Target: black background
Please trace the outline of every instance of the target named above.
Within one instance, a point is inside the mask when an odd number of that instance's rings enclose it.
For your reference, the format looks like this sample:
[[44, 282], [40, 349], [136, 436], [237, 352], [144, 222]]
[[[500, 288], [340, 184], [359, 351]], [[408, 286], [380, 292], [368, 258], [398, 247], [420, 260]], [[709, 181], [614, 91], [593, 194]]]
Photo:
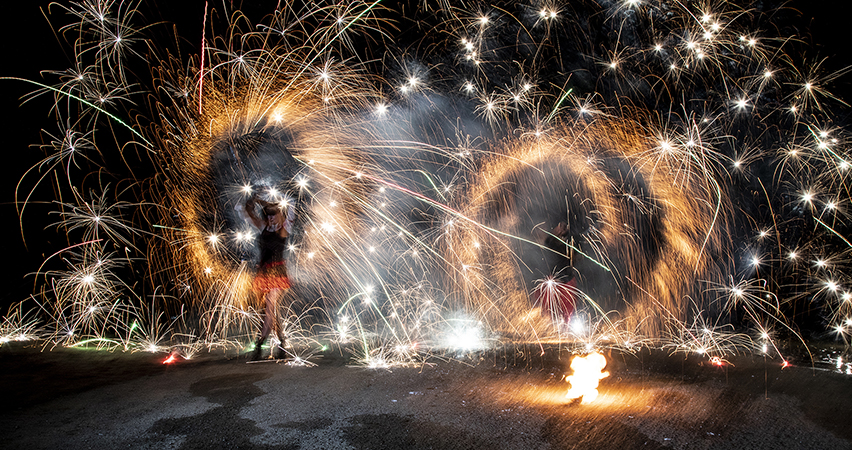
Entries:
[[[40, 264], [52, 252], [62, 248], [61, 242], [53, 243], [59, 238], [45, 226], [56, 219], [47, 216], [45, 207], [35, 203], [26, 211], [21, 228], [15, 204], [15, 188], [23, 173], [44, 156], [44, 152], [31, 145], [43, 142], [42, 128], [56, 127], [49, 115], [51, 97], [43, 96], [22, 105], [21, 97], [34, 90], [34, 86], [20, 81], [2, 80], [0, 84], [0, 110], [3, 116], [0, 149], [3, 159], [0, 175], [0, 216], [3, 220], [2, 232], [5, 237], [2, 241], [0, 304], [3, 308], [26, 297], [33, 289], [34, 278], [26, 275], [38, 270]], [[68, 22], [61, 10], [53, 5], [54, 14], [48, 14], [48, 1], [0, 1], [2, 56], [0, 67], [0, 76], [42, 80], [41, 70], [63, 70], [73, 66], [73, 55], [63, 40], [56, 35], [55, 29]], [[825, 68], [831, 72], [852, 64], [852, 53], [848, 45], [850, 31], [849, 12], [852, 6], [837, 6], [847, 3], [836, 1], [798, 1], [786, 2], [787, 7], [802, 12], [793, 24], [799, 35], [811, 43], [806, 58], [812, 60], [828, 57]], [[200, 47], [205, 2], [201, 0], [162, 1], [144, 0], [140, 7], [146, 23], [163, 22], [176, 24], [184, 52]], [[833, 90], [841, 99], [852, 99], [852, 76], [847, 76], [836, 81]], [[277, 0], [248, 2], [252, 11], [269, 12], [278, 4]], [[35, 196], [41, 201], [53, 198], [48, 182]], [[155, 35], [168, 36], [172, 26], [163, 25], [153, 30]], [[212, 1], [210, 7], [220, 6], [221, 2]], [[240, 2], [228, 2], [238, 8]], [[259, 15], [251, 18], [256, 21], [262, 19]]]

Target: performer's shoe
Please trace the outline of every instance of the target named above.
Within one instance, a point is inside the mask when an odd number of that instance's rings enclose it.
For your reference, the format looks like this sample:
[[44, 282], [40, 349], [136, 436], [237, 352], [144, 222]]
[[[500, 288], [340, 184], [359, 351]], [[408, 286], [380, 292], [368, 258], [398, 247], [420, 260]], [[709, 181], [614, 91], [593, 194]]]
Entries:
[[252, 351], [250, 360], [253, 361], [257, 361], [261, 359], [262, 347], [263, 340], [260, 340], [255, 343], [253, 351]]
[[281, 359], [285, 358], [287, 354], [285, 349], [286, 349], [288, 344], [286, 339], [286, 335], [281, 333], [277, 334], [278, 342], [273, 347], [271, 352], [271, 356], [275, 359]]
[[272, 351], [272, 355], [273, 359], [283, 359], [286, 357], [286, 353], [282, 347], [285, 344], [281, 343], [273, 347]]

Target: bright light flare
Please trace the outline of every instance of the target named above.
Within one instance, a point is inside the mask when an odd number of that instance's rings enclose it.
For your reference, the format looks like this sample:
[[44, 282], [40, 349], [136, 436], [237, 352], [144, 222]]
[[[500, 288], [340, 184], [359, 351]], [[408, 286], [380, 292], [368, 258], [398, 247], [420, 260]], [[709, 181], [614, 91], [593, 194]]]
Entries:
[[594, 401], [598, 395], [598, 387], [600, 380], [611, 375], [603, 371], [607, 363], [606, 358], [601, 354], [596, 352], [585, 356], [576, 356], [572, 361], [570, 367], [573, 371], [572, 375], [566, 377], [566, 381], [570, 383], [571, 387], [566, 395], [567, 398], [572, 399], [582, 398], [581, 404], [588, 404]]

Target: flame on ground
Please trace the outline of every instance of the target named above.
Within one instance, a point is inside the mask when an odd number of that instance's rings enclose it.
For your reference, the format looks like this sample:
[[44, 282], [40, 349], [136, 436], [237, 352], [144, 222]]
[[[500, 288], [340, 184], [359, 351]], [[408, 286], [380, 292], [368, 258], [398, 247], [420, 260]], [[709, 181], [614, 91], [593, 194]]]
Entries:
[[573, 358], [570, 367], [573, 371], [572, 375], [565, 377], [571, 386], [566, 396], [570, 399], [582, 398], [582, 404], [587, 404], [592, 402], [597, 398], [598, 394], [597, 388], [601, 379], [609, 376], [609, 372], [602, 372], [607, 363], [606, 358], [601, 354], [596, 352], [585, 356], [577, 356]]

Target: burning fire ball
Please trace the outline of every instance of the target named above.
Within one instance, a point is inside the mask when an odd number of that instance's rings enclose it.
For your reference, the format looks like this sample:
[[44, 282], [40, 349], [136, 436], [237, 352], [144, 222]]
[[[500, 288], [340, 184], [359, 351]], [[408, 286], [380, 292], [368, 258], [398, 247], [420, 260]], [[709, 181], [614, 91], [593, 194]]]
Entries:
[[604, 378], [609, 376], [609, 372], [603, 371], [607, 363], [606, 358], [601, 354], [596, 352], [585, 356], [575, 356], [570, 364], [573, 374], [566, 377], [566, 381], [571, 385], [566, 397], [573, 400], [574, 399], [582, 398], [581, 404], [588, 404], [592, 402], [597, 398], [599, 381]]

